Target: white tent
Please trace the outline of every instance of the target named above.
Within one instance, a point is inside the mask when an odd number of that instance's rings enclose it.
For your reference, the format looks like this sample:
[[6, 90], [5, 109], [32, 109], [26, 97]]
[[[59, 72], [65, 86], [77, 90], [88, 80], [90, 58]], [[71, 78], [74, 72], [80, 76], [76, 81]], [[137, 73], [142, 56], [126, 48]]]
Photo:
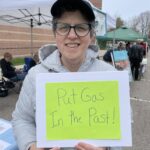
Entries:
[[[0, 0], [0, 24], [12, 23], [10, 24], [13, 25], [18, 26], [16, 25], [22, 26], [26, 26], [31, 27], [31, 36], [30, 49], [31, 55], [33, 51], [32, 48], [33, 42], [32, 33], [32, 29], [33, 27], [44, 28], [50, 28], [51, 24], [51, 18], [50, 9], [53, 4], [56, 0]], [[98, 24], [97, 30], [96, 31], [96, 35], [99, 36], [103, 36], [106, 32], [106, 14], [102, 12], [97, 8], [89, 1], [87, 0], [91, 5], [93, 9], [96, 16], [96, 20]]]
[[[6, 15], [10, 14], [14, 16], [15, 15], [16, 17], [20, 17], [18, 11], [17, 13], [17, 9], [29, 9], [30, 11], [31, 13], [31, 10], [33, 15], [38, 9], [40, 6], [40, 8], [44, 14], [50, 15], [50, 8], [52, 5], [56, 0], [0, 0], [0, 16], [5, 15]], [[106, 15], [107, 14], [103, 13], [93, 5], [89, 2], [92, 6], [96, 16], [96, 21], [98, 22], [97, 35], [101, 36], [105, 34], [106, 32]], [[42, 9], [43, 7], [43, 11]]]
[[40, 7], [46, 5], [52, 6], [51, 5], [57, 0], [0, 0], [0, 10], [10, 10], [14, 9], [29, 8], [33, 7], [37, 6], [35, 7]]

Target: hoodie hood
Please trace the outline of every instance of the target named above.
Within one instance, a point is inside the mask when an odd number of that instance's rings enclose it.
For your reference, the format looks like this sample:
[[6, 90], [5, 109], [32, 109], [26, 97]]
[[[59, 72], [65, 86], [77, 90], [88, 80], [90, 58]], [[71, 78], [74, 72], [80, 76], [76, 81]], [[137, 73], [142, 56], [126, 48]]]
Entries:
[[[39, 49], [39, 57], [41, 64], [42, 65], [49, 70], [55, 70], [53, 71], [58, 72], [63, 71], [59, 69], [62, 69], [62, 65], [60, 61], [60, 54], [56, 45], [48, 44], [50, 45], [45, 45]], [[84, 63], [85, 64], [86, 62], [86, 65], [95, 59], [99, 56], [99, 47], [95, 45], [90, 45], [88, 49], [87, 48], [86, 59]]]

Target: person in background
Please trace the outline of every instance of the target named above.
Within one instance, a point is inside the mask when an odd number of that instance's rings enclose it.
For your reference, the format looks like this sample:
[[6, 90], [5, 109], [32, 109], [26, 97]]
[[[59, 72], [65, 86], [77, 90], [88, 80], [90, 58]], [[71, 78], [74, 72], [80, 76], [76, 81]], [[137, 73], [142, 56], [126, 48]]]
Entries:
[[129, 58], [131, 67], [132, 75], [134, 80], [138, 80], [139, 78], [139, 72], [141, 61], [142, 63], [144, 49], [143, 48], [140, 44], [140, 41], [136, 41], [138, 42], [133, 44], [133, 45], [128, 51]]
[[143, 48], [143, 57], [146, 57], [147, 51], [146, 42], [145, 44], [142, 40], [139, 45]]
[[38, 52], [37, 52], [33, 54], [33, 57], [25, 57], [24, 59], [25, 63], [23, 69], [24, 72], [28, 73], [29, 70], [33, 67], [39, 63], [39, 59]]
[[114, 50], [112, 49], [106, 50], [108, 51], [104, 54], [103, 59], [105, 61], [108, 63], [109, 63], [115, 67], [116, 69], [121, 71], [122, 70], [127, 70], [129, 75], [129, 79], [130, 83], [133, 79], [132, 80], [132, 75], [130, 65], [129, 59], [127, 54], [127, 59], [118, 61], [115, 61], [115, 59], [114, 55], [115, 51], [125, 51], [123, 52], [128, 54], [128, 50], [127, 52], [125, 42], [119, 42], [118, 46]]
[[29, 63], [29, 69], [30, 69], [39, 63], [39, 59], [38, 52], [37, 52], [35, 53], [34, 53], [33, 57]]
[[130, 41], [129, 43], [128, 41], [126, 44], [126, 50], [128, 51], [130, 49], [131, 45]]
[[17, 81], [24, 80], [24, 79], [26, 75], [27, 74], [21, 71], [22, 70], [17, 69], [13, 66], [11, 60], [12, 62], [12, 58], [13, 58], [11, 53], [7, 52], [5, 54], [4, 52], [4, 57], [5, 58], [1, 59], [0, 63], [2, 71], [3, 76], [11, 80], [12, 81], [16, 82]]
[[103, 57], [103, 60], [111, 64], [112, 64], [113, 59], [112, 61], [112, 55], [110, 55], [114, 52], [113, 51], [123, 50], [127, 50], [125, 48], [125, 43], [121, 42], [120, 41], [117, 47], [117, 48], [107, 50]]
[[[119, 70], [123, 70], [127, 68], [129, 64], [129, 62], [128, 58], [125, 60], [121, 60], [123, 61], [117, 62], [115, 64], [117, 69]], [[119, 42], [117, 49], [118, 50], [122, 51], [126, 51], [127, 54], [126, 46], [126, 43], [124, 42]]]
[[125, 42], [119, 42], [117, 49], [118, 50], [125, 50], [126, 49], [125, 44]]
[[[53, 5], [51, 9], [52, 19], [52, 27], [56, 41], [56, 45], [46, 45], [42, 47], [39, 51], [40, 64], [30, 69], [24, 81], [22, 89], [15, 109], [12, 115], [12, 123], [15, 137], [20, 150], [44, 150], [44, 148], [36, 148], [36, 121], [35, 117], [36, 107], [36, 75], [39, 73], [56, 73], [79, 72], [106, 71], [115, 71], [114, 67], [108, 64], [103, 61], [97, 59], [99, 49], [96, 45], [92, 45], [95, 34], [95, 16], [93, 10], [91, 6], [87, 1], [81, 0], [57, 0]], [[75, 145], [75, 147], [69, 148], [62, 148], [65, 150], [74, 150], [72, 149], [81, 150], [107, 150], [108, 148], [102, 147], [96, 147], [87, 143], [80, 142]], [[118, 148], [109, 148], [110, 150], [121, 150]], [[61, 149], [56, 147], [50, 150], [56, 150]]]

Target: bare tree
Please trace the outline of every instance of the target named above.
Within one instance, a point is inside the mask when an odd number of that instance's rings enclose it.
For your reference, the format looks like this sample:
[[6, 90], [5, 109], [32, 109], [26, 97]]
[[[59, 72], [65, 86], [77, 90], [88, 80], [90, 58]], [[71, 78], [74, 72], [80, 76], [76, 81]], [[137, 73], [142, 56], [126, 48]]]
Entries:
[[117, 17], [116, 20], [116, 28], [122, 27], [124, 24], [124, 22], [121, 17]]
[[142, 34], [143, 35], [147, 35], [149, 33], [150, 29], [149, 26], [150, 28], [150, 11], [146, 11], [146, 12], [141, 13], [139, 17], [140, 23], [141, 21], [140, 27]]
[[148, 35], [150, 32], [150, 11], [146, 11], [142, 13], [138, 16], [136, 17], [134, 17], [131, 21], [130, 19], [129, 26], [135, 30], [136, 31], [140, 31], [138, 32], [142, 33], [143, 36], [148, 36]]
[[129, 27], [130, 27], [135, 31], [140, 31], [138, 30], [139, 20], [137, 16], [135, 17], [134, 17], [129, 21], [128, 22]]

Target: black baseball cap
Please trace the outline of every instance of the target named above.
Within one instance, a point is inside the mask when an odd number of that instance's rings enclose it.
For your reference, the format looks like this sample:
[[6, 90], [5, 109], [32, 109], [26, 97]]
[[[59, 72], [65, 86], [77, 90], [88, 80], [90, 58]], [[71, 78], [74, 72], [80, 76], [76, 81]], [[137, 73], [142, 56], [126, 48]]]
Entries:
[[64, 12], [68, 11], [72, 12], [77, 11], [77, 10], [81, 12], [84, 17], [87, 21], [91, 22], [95, 21], [95, 16], [92, 8], [90, 4], [90, 3], [85, 0], [58, 0], [52, 5], [51, 9], [51, 13], [54, 19], [55, 18], [60, 18], [63, 14]]

